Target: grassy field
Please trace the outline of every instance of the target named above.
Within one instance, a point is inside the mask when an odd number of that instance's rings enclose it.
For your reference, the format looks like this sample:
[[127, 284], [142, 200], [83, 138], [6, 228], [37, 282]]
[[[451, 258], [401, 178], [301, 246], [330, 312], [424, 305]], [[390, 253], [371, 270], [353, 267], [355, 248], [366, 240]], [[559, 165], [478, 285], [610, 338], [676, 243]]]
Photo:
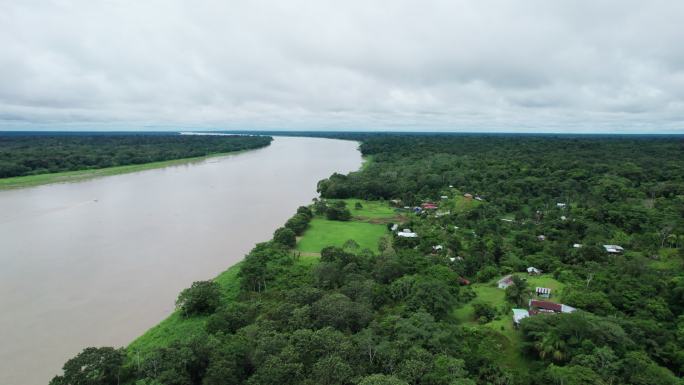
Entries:
[[[347, 208], [351, 211], [352, 216], [360, 219], [381, 218], [391, 218], [397, 215], [393, 208], [386, 202], [380, 201], [370, 201], [358, 199], [347, 199], [343, 200], [347, 203]], [[356, 202], [362, 205], [362, 209], [355, 209]], [[329, 201], [339, 201], [334, 198]]]
[[105, 168], [62, 172], [6, 178], [0, 178], [0, 190], [29, 187], [47, 184], [75, 182], [99, 177], [116, 175], [172, 166], [202, 161], [212, 157], [237, 154], [244, 151], [238, 151], [236, 152], [216, 154], [200, 157], [178, 159], [140, 164], [111, 167]]
[[347, 240], [352, 239], [358, 243], [362, 249], [367, 248], [377, 252], [378, 242], [379, 238], [388, 233], [385, 225], [375, 224], [353, 221], [332, 221], [320, 218], [314, 218], [310, 223], [308, 228], [299, 241], [297, 245], [297, 250], [304, 252], [320, 252], [323, 247], [330, 246], [342, 246]]
[[473, 199], [469, 199], [465, 198], [461, 193], [453, 198], [452, 203], [453, 201], [453, 212], [459, 213], [467, 211], [479, 206], [483, 202]]

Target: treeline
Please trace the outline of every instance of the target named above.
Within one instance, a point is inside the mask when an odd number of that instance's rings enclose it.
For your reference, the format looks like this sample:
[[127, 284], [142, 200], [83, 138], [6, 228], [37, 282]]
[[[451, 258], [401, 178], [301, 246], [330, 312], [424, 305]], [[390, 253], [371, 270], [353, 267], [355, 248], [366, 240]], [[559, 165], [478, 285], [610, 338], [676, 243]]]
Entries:
[[148, 163], [259, 148], [269, 145], [273, 138], [264, 136], [216, 136], [129, 134], [112, 134], [54, 135], [50, 134], [40, 135], [0, 135], [0, 178], [79, 170]]
[[[270, 241], [256, 246], [241, 264], [238, 283], [229, 287], [211, 281], [196, 283], [178, 297], [179, 314], [198, 328], [178, 339], [141, 352], [108, 348], [88, 349], [64, 365], [64, 374], [55, 378], [51, 384], [151, 384], [206, 385], [223, 384], [276, 385], [305, 384], [344, 385], [583, 385], [588, 384], [681, 385], [684, 372], [684, 155], [682, 141], [653, 139], [510, 137], [381, 136], [364, 139], [361, 149], [373, 159], [363, 170], [346, 175], [335, 175], [318, 184], [323, 198], [356, 198], [398, 200], [399, 210], [434, 201], [440, 208], [406, 216], [400, 228], [411, 228], [417, 238], [382, 238], [377, 252], [357, 249], [351, 241], [345, 248], [325, 247], [318, 259], [302, 256], [292, 248], [314, 213], [344, 220], [344, 207], [318, 200], [310, 208], [302, 207]], [[481, 302], [469, 282], [489, 282], [505, 274], [525, 272], [528, 266], [536, 266], [564, 285], [562, 301], [581, 310], [570, 314], [532, 316], [523, 320], [512, 341], [500, 325], [511, 325], [511, 307], [522, 306], [533, 294], [522, 278], [506, 290], [506, 303], [496, 307]], [[447, 211], [445, 202], [466, 193], [483, 198], [467, 207], [454, 205]], [[454, 312], [471, 305], [480, 324], [464, 323]], [[602, 244], [622, 244], [626, 252], [615, 255], [606, 253]]]

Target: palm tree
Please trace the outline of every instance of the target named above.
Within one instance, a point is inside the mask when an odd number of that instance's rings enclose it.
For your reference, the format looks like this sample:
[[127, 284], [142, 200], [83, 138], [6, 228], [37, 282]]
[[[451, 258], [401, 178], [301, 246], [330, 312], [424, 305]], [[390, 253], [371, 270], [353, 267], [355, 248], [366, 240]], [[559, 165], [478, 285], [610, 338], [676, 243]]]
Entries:
[[547, 333], [541, 340], [537, 341], [534, 345], [535, 349], [538, 351], [540, 358], [544, 359], [549, 358], [557, 362], [561, 362], [566, 358], [565, 349], [566, 345], [565, 341], [554, 333]]

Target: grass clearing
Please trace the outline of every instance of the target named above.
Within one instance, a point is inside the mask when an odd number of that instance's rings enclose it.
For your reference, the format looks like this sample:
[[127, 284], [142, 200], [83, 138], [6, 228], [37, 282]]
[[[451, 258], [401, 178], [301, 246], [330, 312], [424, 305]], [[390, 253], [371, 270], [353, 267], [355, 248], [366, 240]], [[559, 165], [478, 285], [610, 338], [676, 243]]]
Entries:
[[[344, 199], [344, 200], [353, 217], [368, 218], [391, 218], [397, 215], [393, 208], [389, 206], [388, 202], [380, 201], [370, 201], [358, 199]], [[361, 203], [362, 207], [361, 209], [354, 208], [357, 203]], [[334, 199], [330, 199], [331, 202], [342, 200]]]
[[[521, 355], [522, 338], [520, 332], [514, 328], [512, 320], [512, 314], [509, 309], [511, 306], [507, 302], [505, 298], [505, 290], [499, 289], [496, 284], [497, 279], [487, 283], [477, 283], [470, 286], [476, 294], [476, 298], [463, 306], [452, 311], [452, 315], [458, 323], [478, 328], [485, 328], [497, 333], [500, 337], [502, 354], [500, 355], [501, 363], [509, 368], [518, 370], [529, 366], [529, 361]], [[474, 312], [473, 303], [485, 303], [495, 307], [498, 313], [496, 318], [487, 324], [479, 324], [475, 317]], [[552, 283], [553, 278], [539, 276], [538, 282], [543, 282]], [[554, 280], [559, 285], [563, 285], [558, 282]]]
[[[530, 363], [528, 359], [521, 355], [522, 337], [519, 331], [514, 328], [510, 308], [514, 307], [507, 302], [505, 296], [505, 290], [499, 289], [495, 283], [502, 277], [498, 277], [486, 283], [476, 283], [471, 286], [477, 297], [463, 306], [452, 311], [453, 318], [461, 324], [482, 328], [486, 328], [496, 332], [502, 337], [502, 346], [501, 363], [512, 369], [528, 368]], [[546, 300], [557, 302], [561, 297], [562, 291], [565, 285], [546, 273], [538, 276], [525, 276], [529, 288], [532, 292], [536, 286], [545, 287], [552, 289], [552, 297]], [[487, 324], [479, 324], [474, 315], [473, 303], [484, 303], [494, 306], [498, 313], [496, 318]]]
[[330, 246], [336, 246], [341, 247], [347, 240], [352, 239], [358, 243], [362, 249], [367, 248], [374, 251], [378, 251], [378, 240], [387, 233], [386, 226], [378, 224], [373, 224], [354, 221], [333, 221], [320, 218], [313, 218], [308, 227], [297, 244], [296, 249], [303, 252], [318, 253], [325, 247]]
[[453, 212], [459, 213], [471, 210], [480, 205], [482, 202], [474, 199], [470, 199], [466, 198], [461, 195], [457, 195], [453, 200]]
[[[188, 318], [181, 317], [180, 312], [176, 311], [132, 342], [128, 347], [129, 355], [132, 360], [137, 359], [137, 355], [143, 357], [149, 352], [156, 348], [168, 346], [175, 341], [181, 341], [186, 340], [203, 331], [208, 317], [206, 316], [196, 316]], [[222, 294], [225, 302], [233, 301], [237, 296], [239, 289], [239, 280], [237, 276], [240, 270], [241, 262], [229, 268], [214, 279], [221, 287]]]

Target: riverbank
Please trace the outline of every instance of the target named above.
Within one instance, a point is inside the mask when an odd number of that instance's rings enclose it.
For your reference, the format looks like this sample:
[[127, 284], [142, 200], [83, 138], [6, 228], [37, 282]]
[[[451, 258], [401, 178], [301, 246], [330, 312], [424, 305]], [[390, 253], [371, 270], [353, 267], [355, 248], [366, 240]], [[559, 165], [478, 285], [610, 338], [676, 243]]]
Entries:
[[52, 173], [6, 178], [0, 179], [0, 190], [4, 190], [31, 187], [48, 184], [77, 182], [100, 177], [117, 175], [173, 166], [199, 162], [212, 158], [230, 155], [235, 155], [258, 149], [259, 148], [207, 155], [205, 156], [175, 159], [171, 160], [139, 164], [93, 169]]
[[218, 156], [204, 161], [70, 183], [57, 183], [34, 188], [5, 190], [0, 193], [0, 240], [2, 244], [0, 278], [7, 295], [0, 296], [0, 305], [13, 311], [0, 314], [0, 329], [13, 331], [0, 345], [0, 384], [46, 385], [65, 362], [88, 346], [125, 346], [172, 313], [178, 293], [195, 281], [213, 277], [240, 261], [255, 244], [271, 237], [274, 230], [284, 223], [297, 207], [310, 203], [318, 181], [336, 172], [346, 173], [359, 169], [361, 158], [355, 142], [323, 139], [277, 137], [269, 146], [232, 156]]

